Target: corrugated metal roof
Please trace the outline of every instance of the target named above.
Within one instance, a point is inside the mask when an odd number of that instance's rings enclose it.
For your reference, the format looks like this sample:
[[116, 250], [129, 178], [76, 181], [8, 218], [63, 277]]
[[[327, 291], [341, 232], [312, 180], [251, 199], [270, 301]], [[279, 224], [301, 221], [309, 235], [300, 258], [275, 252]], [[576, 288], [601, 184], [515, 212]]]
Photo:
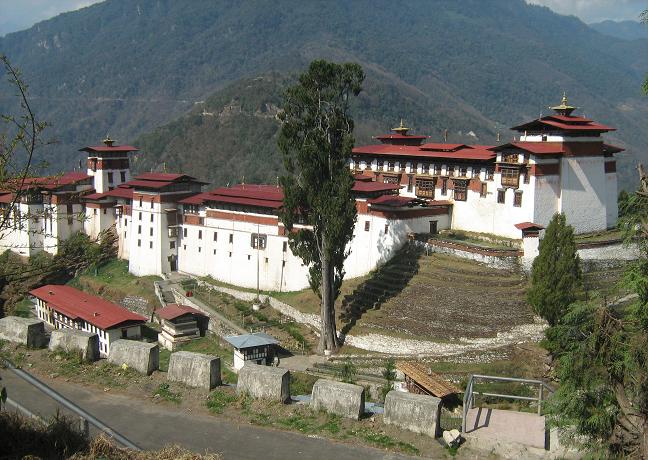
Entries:
[[254, 347], [267, 345], [278, 344], [278, 340], [271, 336], [267, 334], [260, 332], [256, 332], [258, 333], [247, 334], [236, 336], [227, 336], [223, 338], [234, 347], [238, 349]]
[[146, 318], [130, 311], [118, 305], [96, 296], [91, 295], [70, 286], [49, 284], [33, 290], [29, 293], [44, 301], [54, 309], [73, 319], [79, 318], [102, 329], [109, 329], [128, 321], [145, 322]]

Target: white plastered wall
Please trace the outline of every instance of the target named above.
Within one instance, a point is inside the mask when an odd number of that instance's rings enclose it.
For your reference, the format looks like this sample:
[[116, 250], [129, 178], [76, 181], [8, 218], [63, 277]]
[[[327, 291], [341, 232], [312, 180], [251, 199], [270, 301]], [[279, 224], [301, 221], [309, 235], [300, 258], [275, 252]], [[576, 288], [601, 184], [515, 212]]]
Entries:
[[581, 233], [604, 230], [607, 228], [608, 217], [607, 204], [608, 199], [606, 175], [604, 171], [604, 164], [605, 158], [601, 156], [581, 156], [577, 157], [562, 157], [561, 162], [561, 188], [560, 211], [566, 214], [567, 223], [573, 226], [576, 234]]

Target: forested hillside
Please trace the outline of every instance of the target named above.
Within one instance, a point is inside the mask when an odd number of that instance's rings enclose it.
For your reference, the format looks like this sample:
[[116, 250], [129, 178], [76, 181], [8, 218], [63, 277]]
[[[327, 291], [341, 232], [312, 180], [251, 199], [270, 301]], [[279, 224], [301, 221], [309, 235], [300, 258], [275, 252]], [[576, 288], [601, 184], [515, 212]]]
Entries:
[[[523, 0], [405, 0], [401, 2], [382, 0], [244, 1], [224, 0], [110, 0], [40, 23], [28, 30], [0, 38], [0, 49], [23, 71], [41, 118], [53, 123], [48, 134], [60, 141], [40, 153], [58, 168], [76, 164], [79, 147], [97, 141], [107, 134], [126, 143], [193, 110], [202, 111], [200, 102], [229, 85], [274, 72], [289, 76], [315, 58], [360, 62], [368, 73], [364, 96], [365, 107], [358, 107], [359, 140], [388, 128], [402, 116], [418, 131], [440, 138], [443, 127], [454, 135], [474, 131], [484, 143], [499, 129], [507, 137], [506, 127], [537, 116], [566, 90], [571, 100], [588, 116], [620, 128], [611, 141], [627, 146], [631, 152], [644, 154], [648, 139], [645, 123], [648, 107], [640, 94], [641, 79], [648, 70], [647, 41], [628, 41], [601, 35], [573, 17], [560, 16], [543, 7], [527, 5]], [[250, 165], [250, 175], [274, 148], [274, 140], [260, 122], [253, 127], [256, 139], [243, 140], [245, 132], [224, 124], [212, 131], [219, 139], [204, 138], [200, 143], [227, 146], [254, 141], [255, 149], [230, 149], [240, 165]], [[191, 150], [171, 152], [191, 164]], [[5, 92], [0, 99], [1, 106], [8, 107], [13, 98]], [[148, 153], [145, 148], [140, 156], [144, 166]]]

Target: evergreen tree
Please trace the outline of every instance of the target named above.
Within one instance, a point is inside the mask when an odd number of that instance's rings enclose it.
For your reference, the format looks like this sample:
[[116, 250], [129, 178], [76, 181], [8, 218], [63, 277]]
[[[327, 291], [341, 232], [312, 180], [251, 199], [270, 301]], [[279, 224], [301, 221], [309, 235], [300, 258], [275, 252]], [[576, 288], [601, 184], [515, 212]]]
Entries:
[[[350, 96], [359, 94], [365, 75], [358, 64], [338, 64], [317, 60], [311, 63], [307, 72], [301, 75], [297, 84], [286, 90], [283, 112], [279, 115], [282, 123], [278, 144], [283, 156], [287, 174], [279, 179], [285, 195], [281, 218], [289, 232], [289, 243], [292, 251], [308, 265], [310, 286], [321, 298], [321, 332], [318, 352], [333, 351], [338, 347], [334, 303], [338, 295], [344, 275], [344, 261], [348, 255], [347, 247], [352, 238], [357, 214], [352, 191], [354, 181], [348, 166], [354, 142], [353, 134], [354, 123], [348, 112]], [[307, 224], [299, 229], [293, 227], [296, 222]]]
[[576, 293], [582, 276], [572, 227], [566, 224], [565, 214], [557, 213], [553, 217], [546, 230], [544, 237], [540, 243], [539, 254], [533, 262], [531, 277], [531, 285], [526, 297], [536, 313], [546, 320], [551, 326], [556, 325], [565, 312], [568, 306], [576, 300]]

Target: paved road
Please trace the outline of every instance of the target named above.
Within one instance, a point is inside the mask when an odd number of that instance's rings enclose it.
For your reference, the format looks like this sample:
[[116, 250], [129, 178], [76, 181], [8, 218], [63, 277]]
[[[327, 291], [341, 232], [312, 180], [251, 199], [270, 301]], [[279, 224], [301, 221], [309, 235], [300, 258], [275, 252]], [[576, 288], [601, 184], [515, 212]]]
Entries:
[[[121, 395], [106, 393], [73, 384], [52, 380], [40, 379], [45, 383], [131, 440], [144, 449], [155, 449], [164, 444], [175, 443], [201, 453], [207, 449], [213, 452], [221, 452], [225, 459], [287, 459], [326, 459], [345, 460], [378, 459], [402, 460], [414, 458], [408, 456], [386, 453], [377, 449], [357, 447], [313, 437], [247, 425], [240, 425], [218, 418], [168, 409], [148, 401], [137, 400]], [[18, 377], [6, 370], [1, 370], [0, 374], [11, 398], [33, 412], [48, 417], [56, 412], [57, 404], [52, 400]]]

